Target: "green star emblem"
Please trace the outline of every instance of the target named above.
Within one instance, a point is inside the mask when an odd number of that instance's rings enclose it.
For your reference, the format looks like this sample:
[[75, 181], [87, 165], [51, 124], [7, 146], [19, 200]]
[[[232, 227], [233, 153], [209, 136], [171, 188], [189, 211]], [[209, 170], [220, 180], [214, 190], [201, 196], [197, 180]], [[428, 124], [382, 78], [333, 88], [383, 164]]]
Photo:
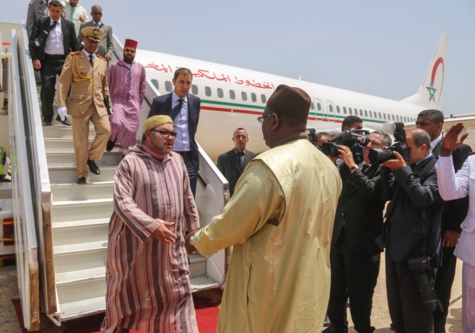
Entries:
[[437, 90], [438, 89], [433, 88], [433, 86], [431, 82], [431, 86], [427, 86], [426, 88], [428, 91], [430, 95], [429, 102], [433, 100], [435, 103], [435, 94]]

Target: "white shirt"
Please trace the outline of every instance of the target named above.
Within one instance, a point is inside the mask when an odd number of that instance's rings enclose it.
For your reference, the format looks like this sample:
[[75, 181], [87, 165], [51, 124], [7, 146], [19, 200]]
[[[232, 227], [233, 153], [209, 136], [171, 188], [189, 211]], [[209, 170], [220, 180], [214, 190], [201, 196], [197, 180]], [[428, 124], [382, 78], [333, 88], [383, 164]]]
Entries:
[[177, 133], [174, 146], [172, 151], [189, 151], [191, 150], [189, 130], [188, 121], [188, 103], [187, 96], [181, 98], [172, 91], [172, 109], [179, 103], [178, 100], [183, 99], [182, 107], [180, 112], [173, 121], [174, 125], [174, 129]]
[[[61, 25], [61, 17], [57, 22], [57, 24], [55, 28], [50, 31], [48, 36], [46, 40], [45, 49], [45, 53], [51, 55], [64, 55], [63, 36]], [[54, 19], [53, 21], [50, 17], [50, 25], [54, 24]]]

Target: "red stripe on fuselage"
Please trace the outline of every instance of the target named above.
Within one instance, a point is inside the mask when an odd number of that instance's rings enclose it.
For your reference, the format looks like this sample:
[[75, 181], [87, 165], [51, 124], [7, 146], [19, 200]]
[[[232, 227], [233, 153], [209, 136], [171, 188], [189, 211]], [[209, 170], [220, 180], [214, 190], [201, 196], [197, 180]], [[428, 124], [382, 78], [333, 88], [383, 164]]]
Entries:
[[[219, 107], [203, 106], [202, 104], [201, 109], [202, 110], [212, 111], [223, 112], [236, 113], [254, 115], [258, 115], [258, 116], [262, 115], [262, 112], [257, 111], [253, 111], [241, 109], [233, 109], [229, 108]], [[308, 119], [311, 120], [316, 120], [326, 122], [342, 123], [342, 120], [336, 119], [331, 119], [312, 116], [309, 116]]]

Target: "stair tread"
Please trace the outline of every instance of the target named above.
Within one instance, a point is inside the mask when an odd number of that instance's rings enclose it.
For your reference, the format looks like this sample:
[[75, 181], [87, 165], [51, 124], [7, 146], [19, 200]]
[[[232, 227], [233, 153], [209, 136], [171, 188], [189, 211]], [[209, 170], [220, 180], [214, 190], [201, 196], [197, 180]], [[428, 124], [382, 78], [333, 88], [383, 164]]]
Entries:
[[53, 246], [53, 251], [54, 255], [66, 254], [76, 252], [84, 252], [94, 250], [102, 250], [107, 249], [108, 245], [107, 237], [105, 240], [90, 242], [86, 242], [74, 244], [62, 245], [57, 246]]
[[52, 223], [52, 229], [70, 228], [79, 227], [85, 227], [109, 224], [110, 219], [109, 217], [107, 218], [97, 219], [83, 220], [79, 221], [57, 222]]
[[100, 267], [96, 267], [79, 270], [64, 272], [55, 274], [56, 284], [58, 285], [62, 285], [92, 280], [105, 279], [106, 273], [106, 266], [102, 266]]
[[60, 201], [53, 202], [53, 207], [56, 206], [76, 205], [84, 205], [110, 203], [114, 202], [112, 197], [109, 198], [99, 199], [78, 200]]
[[103, 312], [105, 311], [106, 304], [105, 295], [100, 297], [92, 298], [86, 300], [82, 300], [74, 302], [64, 303], [60, 304], [60, 308], [61, 318], [64, 321], [77, 318], [82, 317], [86, 315], [90, 315]]

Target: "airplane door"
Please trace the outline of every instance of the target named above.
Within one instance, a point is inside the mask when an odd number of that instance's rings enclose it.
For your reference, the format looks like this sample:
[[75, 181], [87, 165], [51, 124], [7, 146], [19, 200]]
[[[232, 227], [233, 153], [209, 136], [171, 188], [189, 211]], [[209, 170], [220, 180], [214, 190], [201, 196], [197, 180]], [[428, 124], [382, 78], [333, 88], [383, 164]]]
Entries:
[[317, 98], [314, 98], [313, 103], [312, 107], [311, 105], [310, 115], [315, 117], [315, 119], [320, 118], [325, 118], [324, 110], [323, 105], [321, 100]]
[[326, 119], [334, 119], [336, 116], [336, 112], [334, 103], [331, 101], [327, 100], [326, 111], [327, 109], [326, 115]]

